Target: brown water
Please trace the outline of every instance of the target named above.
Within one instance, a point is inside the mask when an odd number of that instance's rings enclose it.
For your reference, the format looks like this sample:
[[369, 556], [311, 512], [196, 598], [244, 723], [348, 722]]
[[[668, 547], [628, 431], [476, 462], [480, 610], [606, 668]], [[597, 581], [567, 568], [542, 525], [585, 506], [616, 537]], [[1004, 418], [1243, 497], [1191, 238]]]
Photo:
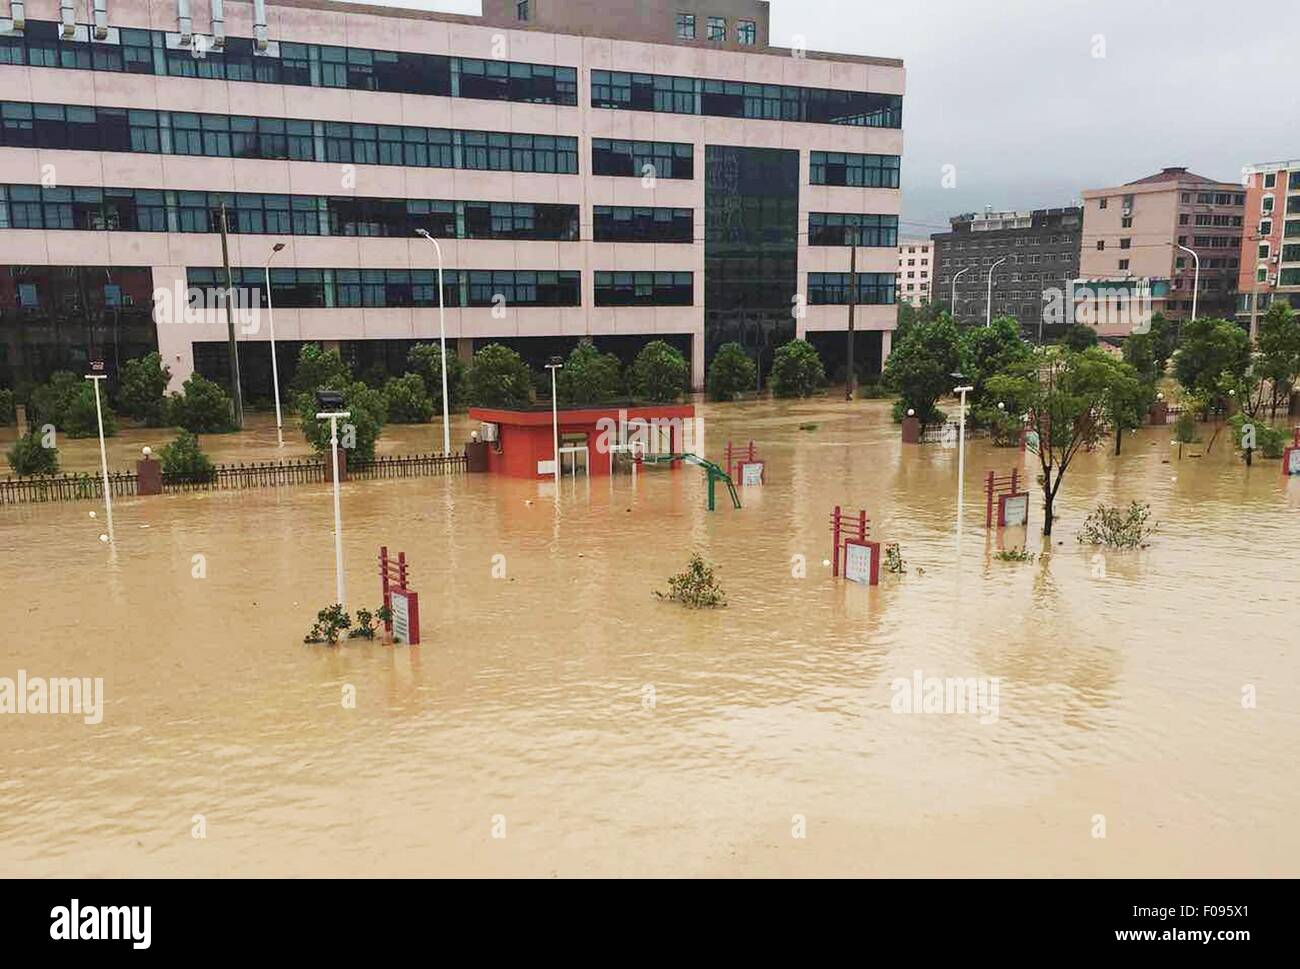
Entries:
[[[115, 501], [116, 543], [101, 545], [102, 510], [88, 502], [0, 508], [0, 676], [103, 676], [106, 701], [101, 725], [70, 716], [0, 715], [0, 872], [8, 874], [1051, 874], [1296, 875], [1300, 863], [1294, 812], [1300, 790], [1300, 652], [1295, 647], [1300, 579], [1300, 479], [1284, 480], [1274, 460], [1246, 471], [1220, 440], [1208, 457], [1177, 459], [1165, 429], [1138, 431], [1118, 460], [1106, 451], [1082, 456], [1065, 483], [1055, 541], [1035, 563], [994, 561], [983, 528], [982, 474], [1022, 459], [1018, 453], [969, 444], [963, 557], [954, 555], [955, 449], [902, 446], [882, 402], [703, 406], [711, 457], [729, 437], [757, 439], [770, 483], [744, 492], [744, 510], [704, 511], [704, 476], [695, 469], [565, 483], [557, 503], [544, 485], [475, 475], [346, 484], [342, 495], [350, 606], [378, 601], [377, 545], [407, 551], [424, 614], [424, 646], [304, 647], [300, 637], [334, 590], [330, 492], [323, 485]], [[909, 571], [869, 590], [829, 578], [827, 514], [833, 504], [868, 510], [876, 536], [901, 542]], [[924, 675], [1001, 678], [999, 717], [894, 714], [891, 680]], [[1107, 554], [1104, 579], [1073, 535], [1094, 502], [1148, 500], [1162, 526], [1147, 551]], [[695, 548], [718, 564], [730, 607], [695, 613], [650, 597]], [[203, 440], [222, 459], [265, 459], [275, 440], [264, 419], [255, 437]], [[386, 449], [437, 449], [435, 426], [395, 429]], [[113, 442], [115, 467], [166, 435], [135, 431]], [[70, 443], [64, 467], [95, 467], [95, 442]], [[807, 556], [807, 578], [791, 577], [792, 555]], [[193, 555], [206, 556], [207, 578], [192, 578]], [[491, 577], [495, 554], [505, 555], [507, 578]], [[195, 814], [206, 818], [206, 839], [192, 838]], [[341, 704], [344, 686], [356, 687], [356, 709]], [[1257, 690], [1256, 708], [1242, 708], [1245, 686]], [[1038, 550], [1036, 502], [1029, 547]]]

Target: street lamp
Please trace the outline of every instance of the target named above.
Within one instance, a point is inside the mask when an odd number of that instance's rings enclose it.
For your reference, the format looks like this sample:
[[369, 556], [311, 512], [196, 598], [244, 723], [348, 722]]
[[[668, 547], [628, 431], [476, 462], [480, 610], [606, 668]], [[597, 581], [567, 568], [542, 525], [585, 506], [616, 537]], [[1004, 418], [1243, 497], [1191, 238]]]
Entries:
[[346, 611], [341, 528], [340, 479], [339, 467], [337, 422], [340, 418], [345, 419], [350, 418], [350, 412], [339, 409], [343, 406], [343, 395], [336, 391], [321, 390], [316, 392], [316, 402], [318, 407], [323, 409], [315, 415], [320, 420], [329, 419], [331, 426], [331, 441], [333, 476], [333, 504], [335, 528], [336, 588], [337, 603]]
[[442, 395], [444, 454], [450, 454], [449, 412], [447, 378], [443, 281], [443, 260], [439, 242], [424, 228], [417, 228], [416, 233], [422, 236], [434, 246], [437, 258], [438, 272], [438, 290]]
[[955, 322], [956, 321], [955, 302], [957, 279], [972, 268], [968, 266], [957, 272], [953, 277], [952, 281], [950, 305], [950, 312]]
[[281, 403], [278, 379], [278, 366], [276, 354], [276, 347], [271, 286], [269, 271], [270, 264], [276, 254], [285, 248], [285, 243], [276, 243], [269, 254], [264, 267], [269, 329], [270, 333], [271, 357], [276, 416], [278, 446], [283, 448]]
[[[953, 390], [960, 395], [959, 426], [959, 458], [957, 504], [957, 542], [959, 554], [961, 545], [962, 531], [962, 512], [964, 501], [964, 453], [966, 410], [966, 393], [973, 391], [973, 386], [962, 383]], [[959, 382], [965, 380], [965, 376], [959, 372], [955, 372], [949, 375]]]
[[559, 493], [560, 475], [558, 452], [558, 411], [556, 387], [556, 373], [563, 365], [563, 357], [553, 355], [545, 366], [551, 371], [552, 406], [553, 424], [553, 469], [558, 498]]
[[1192, 321], [1194, 322], [1196, 318], [1197, 308], [1197, 302], [1199, 290], [1199, 255], [1193, 250], [1180, 244], [1176, 244], [1177, 248], [1187, 252], [1192, 255], [1194, 262], [1194, 287], [1192, 304]]
[[102, 373], [103, 367], [102, 361], [94, 361], [91, 368], [97, 372], [85, 375], [86, 379], [90, 380], [94, 389], [101, 461], [102, 486], [106, 509], [106, 514], [109, 542], [113, 541], [114, 535], [110, 485], [106, 460], [106, 451], [104, 434], [100, 393], [100, 382], [106, 379], [106, 375]]
[[986, 305], [986, 327], [991, 325], [991, 301], [993, 278], [994, 270], [1005, 261], [1009, 257], [1005, 256], [995, 262], [990, 268], [988, 276], [987, 302]]

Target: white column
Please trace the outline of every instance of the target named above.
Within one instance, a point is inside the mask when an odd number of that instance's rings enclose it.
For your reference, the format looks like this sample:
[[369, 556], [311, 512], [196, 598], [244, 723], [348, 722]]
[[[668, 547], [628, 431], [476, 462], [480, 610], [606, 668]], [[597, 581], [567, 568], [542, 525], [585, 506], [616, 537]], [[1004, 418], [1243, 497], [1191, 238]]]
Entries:
[[702, 391], [705, 387], [705, 341], [703, 329], [692, 334], [691, 363], [692, 368], [691, 381], [691, 389], [697, 391]]
[[881, 333], [881, 366], [882, 370], [892, 351], [892, 338], [893, 330], [883, 330]]

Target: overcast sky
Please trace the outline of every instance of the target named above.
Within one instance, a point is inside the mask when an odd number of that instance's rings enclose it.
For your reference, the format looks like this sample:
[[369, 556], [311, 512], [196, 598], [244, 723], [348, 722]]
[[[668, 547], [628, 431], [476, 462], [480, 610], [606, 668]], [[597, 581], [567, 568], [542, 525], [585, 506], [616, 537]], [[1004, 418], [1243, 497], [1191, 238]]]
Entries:
[[[1084, 189], [1124, 183], [1176, 164], [1216, 179], [1238, 180], [1244, 165], [1300, 157], [1300, 99], [1295, 68], [1300, 61], [1300, 4], [1287, 0], [1257, 8], [1198, 0], [772, 0], [771, 42], [789, 47], [791, 35], [803, 34], [810, 49], [903, 58], [908, 73], [904, 105], [903, 234], [921, 236], [946, 228], [949, 215], [984, 208], [1025, 209], [1066, 205]], [[479, 13], [479, 0], [397, 0], [390, 5]], [[956, 166], [956, 187], [942, 187], [943, 165]], [[1267, 10], [1267, 19], [1243, 20], [1242, 11]]]

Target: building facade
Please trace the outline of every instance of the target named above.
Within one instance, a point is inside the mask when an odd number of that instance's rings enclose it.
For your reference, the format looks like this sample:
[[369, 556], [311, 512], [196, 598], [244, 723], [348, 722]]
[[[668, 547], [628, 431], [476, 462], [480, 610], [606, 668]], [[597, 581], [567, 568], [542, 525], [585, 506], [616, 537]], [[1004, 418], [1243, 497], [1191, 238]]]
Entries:
[[930, 240], [920, 239], [909, 239], [901, 241], [898, 248], [898, 279], [896, 288], [899, 302], [906, 302], [918, 306], [932, 301], [933, 261], [933, 245]]
[[969, 213], [950, 218], [951, 231], [932, 235], [936, 305], [948, 308], [959, 324], [985, 323], [990, 314], [1016, 317], [1025, 333], [1036, 336], [1040, 327], [1054, 323], [1047, 315], [1051, 292], [1064, 290], [1079, 270], [1079, 245], [1082, 217], [1080, 209], [1071, 207], [1022, 211]]
[[1236, 314], [1238, 321], [1255, 333], [1259, 316], [1266, 312], [1274, 300], [1283, 299], [1300, 311], [1300, 159], [1249, 166], [1245, 178], [1245, 231], [1242, 237], [1237, 288], [1239, 293]]
[[[1241, 184], [1218, 182], [1174, 166], [1150, 176], [1116, 187], [1084, 191], [1084, 220], [1079, 285], [1129, 284], [1141, 287], [1148, 294], [1150, 310], [1179, 321], [1191, 318], [1199, 262], [1199, 288], [1195, 307], [1198, 316], [1233, 316], [1244, 228], [1245, 192]], [[1122, 336], [1130, 332], [1127, 323], [1097, 328], [1104, 335]]]
[[[157, 347], [176, 387], [194, 370], [225, 381], [228, 363], [221, 225], [225, 219], [234, 294], [257, 310], [271, 297], [282, 376], [306, 340], [338, 345], [355, 368], [381, 364], [399, 372], [410, 344], [438, 337], [441, 294], [447, 336], [462, 356], [488, 341], [508, 342], [535, 363], [587, 336], [626, 359], [651, 338], [671, 340], [691, 359], [693, 385], [702, 387], [707, 360], [721, 343], [738, 340], [767, 368], [774, 346], [800, 335], [840, 354], [853, 293], [859, 360], [883, 361], [894, 323], [904, 71], [901, 61], [774, 48], [769, 43], [766, 3], [719, 0], [693, 14], [688, 4], [623, 0], [486, 2], [482, 18], [311, 0], [248, 3], [194, 0], [107, 0], [93, 5], [30, 0], [14, 4], [0, 34], [0, 381], [20, 385], [103, 358], [111, 379], [120, 362]], [[245, 396], [270, 396], [270, 314], [241, 311], [236, 329]], [[849, 245], [857, 244], [857, 276], [849, 281]]]

